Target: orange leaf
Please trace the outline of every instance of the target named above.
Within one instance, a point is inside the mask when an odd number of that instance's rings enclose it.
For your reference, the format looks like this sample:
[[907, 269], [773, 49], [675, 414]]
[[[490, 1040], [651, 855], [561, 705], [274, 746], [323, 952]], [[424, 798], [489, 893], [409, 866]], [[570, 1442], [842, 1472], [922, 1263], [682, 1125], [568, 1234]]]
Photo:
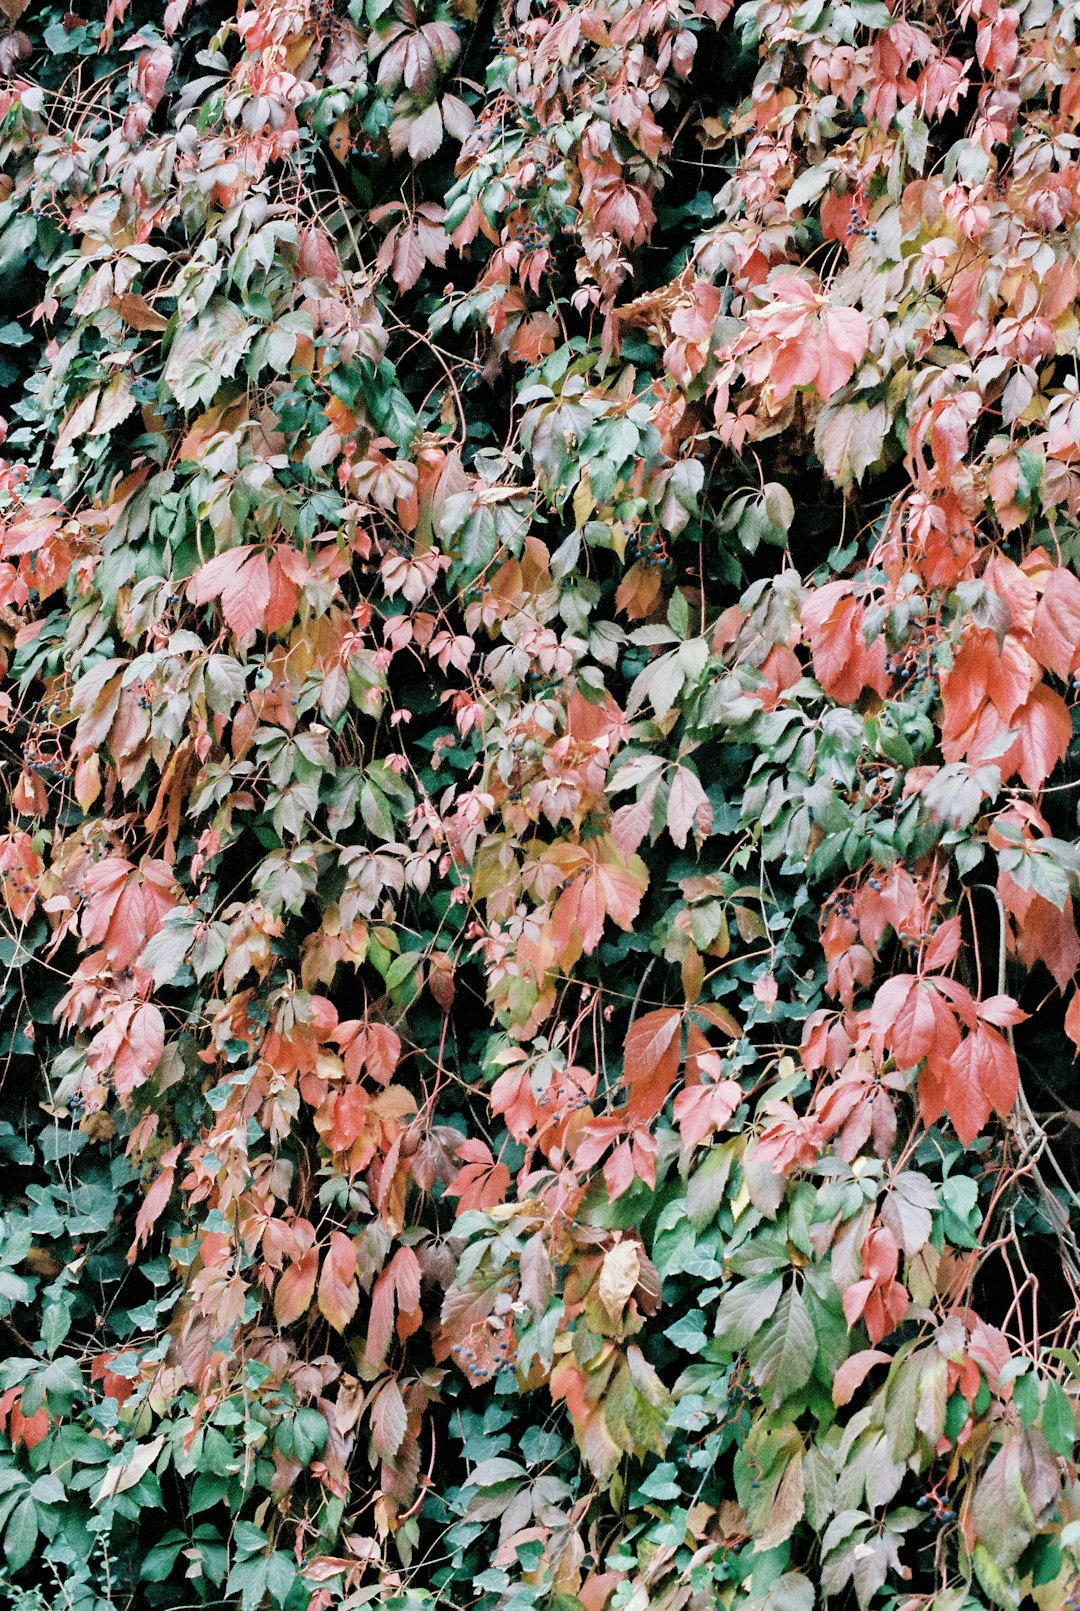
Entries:
[[333, 1328], [341, 1333], [355, 1312], [360, 1298], [356, 1278], [356, 1253], [351, 1239], [339, 1231], [331, 1234], [329, 1249], [324, 1258], [318, 1285], [318, 1308]]
[[1068, 680], [1080, 650], [1080, 581], [1067, 569], [1058, 566], [1050, 574], [1035, 612], [1032, 636], [1035, 652], [1042, 663], [1064, 681]]
[[1041, 683], [1011, 718], [1011, 724], [1019, 729], [1018, 736], [1002, 766], [1003, 775], [1008, 775], [1009, 761], [1030, 790], [1038, 791], [1065, 756], [1072, 738], [1072, 723], [1070, 713], [1061, 696]]
[[136, 1217], [136, 1237], [127, 1254], [127, 1263], [134, 1263], [138, 1248], [146, 1242], [152, 1229], [166, 1207], [172, 1191], [176, 1165], [180, 1155], [181, 1148], [179, 1144], [161, 1156], [157, 1164], [158, 1171], [145, 1196]]
[[300, 1259], [289, 1266], [278, 1280], [274, 1294], [274, 1306], [276, 1322], [283, 1327], [293, 1323], [309, 1309], [314, 1294], [319, 1265], [318, 1249], [313, 1247], [306, 1251]]
[[382, 1271], [373, 1288], [366, 1346], [366, 1357], [369, 1364], [378, 1365], [384, 1361], [392, 1338], [395, 1302], [399, 1313], [399, 1332], [416, 1329], [410, 1325], [403, 1327], [402, 1322], [420, 1307], [420, 1269], [412, 1248], [403, 1247], [398, 1249], [388, 1266]]

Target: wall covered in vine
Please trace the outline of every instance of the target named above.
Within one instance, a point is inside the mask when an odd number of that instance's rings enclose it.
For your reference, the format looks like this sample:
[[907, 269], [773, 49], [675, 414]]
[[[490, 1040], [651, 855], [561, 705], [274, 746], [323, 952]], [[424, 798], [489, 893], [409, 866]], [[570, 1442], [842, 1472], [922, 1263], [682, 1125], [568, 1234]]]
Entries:
[[1074, 1462], [1080, 1389], [1080, 937], [1080, 698], [1080, 4], [1065, 0], [239, 0], [0, 1], [0, 1598], [18, 1611], [816, 1611], [1059, 1611], [1080, 1598], [1080, 1494]]

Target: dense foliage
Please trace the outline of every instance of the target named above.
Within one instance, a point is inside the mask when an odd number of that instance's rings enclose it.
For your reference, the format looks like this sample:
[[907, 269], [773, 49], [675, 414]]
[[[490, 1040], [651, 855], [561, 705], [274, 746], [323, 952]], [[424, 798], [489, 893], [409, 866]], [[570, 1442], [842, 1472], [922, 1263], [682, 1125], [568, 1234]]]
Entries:
[[507, 0], [112, 0], [71, 12], [50, 0], [0, 0], [0, 295], [2, 743], [0, 1105], [0, 1597], [19, 1611], [197, 1607], [513, 1611], [902, 1611], [1076, 1604], [1080, 1574], [1075, 1405], [1080, 1391], [1080, 1116], [1074, 1104], [1080, 860], [1080, 7], [1075, 0]]

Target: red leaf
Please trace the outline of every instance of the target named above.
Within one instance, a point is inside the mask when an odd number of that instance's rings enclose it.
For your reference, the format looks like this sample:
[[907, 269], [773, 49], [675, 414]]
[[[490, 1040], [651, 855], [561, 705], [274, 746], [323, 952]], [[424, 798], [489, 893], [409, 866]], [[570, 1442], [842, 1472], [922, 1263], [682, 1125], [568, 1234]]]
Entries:
[[271, 596], [269, 568], [266, 556], [258, 552], [222, 590], [221, 599], [222, 613], [231, 630], [239, 637], [249, 636], [265, 625], [267, 610]]
[[743, 1098], [741, 1088], [735, 1080], [727, 1079], [715, 1085], [698, 1085], [681, 1091], [674, 1101], [674, 1115], [684, 1146], [695, 1146], [714, 1130], [723, 1129]]
[[399, 1248], [387, 1267], [382, 1271], [373, 1289], [366, 1344], [366, 1357], [369, 1364], [380, 1365], [385, 1360], [393, 1333], [395, 1302], [402, 1319], [418, 1309], [420, 1300], [420, 1272], [415, 1253], [409, 1248]]
[[984, 629], [968, 631], [955, 655], [952, 670], [941, 680], [944, 715], [942, 748], [947, 761], [955, 760], [968, 753], [977, 716], [988, 698], [1004, 722], [1014, 726], [1013, 716], [1029, 697], [1038, 672], [1030, 656], [1010, 634], [1000, 648], [992, 630]]
[[559, 898], [553, 916], [553, 928], [557, 947], [564, 960], [576, 958], [575, 943], [586, 955], [594, 951], [602, 936], [605, 919], [609, 917], [628, 933], [637, 915], [647, 880], [643, 865], [635, 858], [631, 865], [625, 864], [613, 840], [608, 838], [590, 843], [591, 864], [575, 877]]
[[1029, 1015], [1020, 1008], [1014, 999], [1006, 995], [996, 995], [977, 1003], [978, 1018], [988, 1023], [1001, 1027], [1013, 1026], [1024, 1021]]
[[961, 936], [961, 922], [959, 917], [954, 917], [941, 925], [934, 935], [924, 957], [924, 967], [930, 971], [939, 971], [949, 966], [958, 953]]
[[826, 305], [821, 309], [820, 330], [818, 338], [816, 389], [825, 402], [847, 383], [865, 354], [869, 343], [870, 328], [866, 317], [856, 309]]
[[1074, 992], [1066, 1012], [1064, 1025], [1066, 1033], [1073, 1042], [1078, 1051], [1074, 1053], [1074, 1058], [1080, 1054], [1080, 990]]
[[635, 1178], [635, 1173], [630, 1140], [623, 1140], [612, 1152], [604, 1166], [603, 1175], [610, 1199], [614, 1201], [632, 1185]]
[[634, 873], [625, 867], [611, 863], [597, 862], [593, 881], [600, 893], [603, 907], [607, 915], [625, 932], [631, 932], [640, 906], [642, 891], [641, 883]]
[[342, 1051], [346, 1072], [351, 1079], [358, 1079], [362, 1071], [382, 1086], [388, 1084], [396, 1069], [401, 1053], [401, 1042], [398, 1033], [387, 1024], [357, 1020], [347, 1020], [338, 1025], [335, 1038]]
[[835, 1407], [841, 1407], [849, 1403], [869, 1372], [877, 1363], [890, 1363], [893, 1356], [880, 1350], [868, 1349], [853, 1354], [841, 1365], [834, 1376], [833, 1399]]
[[392, 272], [395, 283], [400, 291], [405, 292], [414, 286], [425, 268], [426, 259], [422, 244], [416, 231], [407, 228], [398, 238], [393, 253]]
[[653, 1116], [660, 1111], [674, 1083], [680, 1063], [682, 1014], [677, 1008], [661, 1008], [643, 1015], [634, 1022], [625, 1040], [623, 1077], [630, 1093], [628, 1106], [638, 1118], [648, 1115]]
[[238, 637], [247, 637], [263, 626], [271, 596], [271, 585], [268, 561], [262, 552], [249, 545], [227, 550], [201, 567], [188, 582], [188, 596], [194, 604], [205, 604], [217, 596], [226, 623]]
[[826, 584], [809, 595], [802, 608], [803, 623], [812, 651], [815, 675], [825, 692], [841, 703], [850, 704], [858, 699], [864, 687], [870, 687], [883, 696], [888, 690], [888, 680], [885, 670], [885, 643], [880, 636], [869, 646], [863, 628], [864, 615], [861, 605], [851, 594], [851, 583], [837, 582]]
[[198, 568], [187, 583], [188, 599], [195, 605], [202, 605], [219, 596], [227, 585], [232, 582], [248, 558], [256, 551], [253, 545], [244, 545], [222, 552]]
[[151, 50], [142, 52], [138, 58], [135, 70], [135, 86], [138, 93], [151, 109], [156, 108], [162, 99], [173, 62], [173, 51], [165, 45], [157, 45]]
[[378, 1393], [371, 1411], [372, 1446], [381, 1459], [392, 1460], [400, 1448], [408, 1429], [408, 1417], [404, 1402], [396, 1379], [390, 1378]]
[[348, 1085], [337, 1093], [333, 1101], [332, 1124], [326, 1138], [329, 1145], [334, 1152], [348, 1151], [363, 1134], [367, 1126], [370, 1103], [369, 1095], [360, 1086]]
[[1041, 961], [1054, 977], [1059, 989], [1063, 992], [1080, 967], [1080, 938], [1077, 934], [1072, 898], [1067, 896], [1064, 908], [1060, 910], [1050, 901], [1031, 891], [1024, 891], [1029, 898], [1022, 913], [1014, 912], [1017, 924], [1017, 952], [1025, 967], [1031, 970]]
[[622, 806], [615, 811], [611, 823], [612, 837], [620, 852], [627, 860], [635, 854], [650, 827], [652, 816], [652, 799], [651, 795], [636, 802]]
[[117, 1048], [112, 1080], [115, 1091], [121, 1096], [126, 1096], [145, 1081], [160, 1061], [164, 1048], [164, 1024], [161, 1013], [156, 1006], [144, 1003], [135, 1009], [128, 1026], [126, 1035]]
[[961, 1140], [967, 1145], [979, 1132], [985, 1123], [991, 1107], [1004, 1117], [1008, 1114], [1016, 1100], [1019, 1075], [1015, 1056], [1007, 1041], [992, 1028], [981, 1025], [960, 1043], [950, 1059], [951, 1076], [946, 1093], [947, 1110]]
[[[872, 1029], [890, 1043], [899, 1062], [910, 1067], [922, 1057], [932, 1040], [933, 1030], [932, 1010], [924, 993], [916, 993], [917, 979], [912, 975], [900, 974], [888, 979], [877, 991], [871, 1014]], [[898, 1045], [896, 1038], [896, 1026], [903, 1013], [904, 1025]], [[909, 999], [915, 995], [914, 1004], [909, 1006]]]
[[138, 1248], [146, 1242], [152, 1229], [166, 1207], [172, 1191], [176, 1167], [181, 1149], [179, 1144], [161, 1156], [157, 1164], [157, 1173], [147, 1192], [136, 1216], [135, 1239], [127, 1254], [127, 1263], [133, 1264]]
[[457, 1157], [466, 1161], [446, 1188], [447, 1195], [459, 1197], [457, 1213], [463, 1213], [467, 1210], [491, 1208], [504, 1201], [510, 1180], [510, 1170], [501, 1162], [496, 1162], [487, 1146], [477, 1139], [467, 1139], [457, 1148]]
[[[272, 556], [267, 569], [269, 591], [262, 626], [267, 633], [278, 632], [291, 625], [295, 619], [299, 595], [297, 586], [289, 575], [282, 561], [282, 551], [277, 549]], [[233, 626], [238, 635], [243, 635], [240, 628]], [[266, 564], [265, 559], [260, 555], [261, 563]]]

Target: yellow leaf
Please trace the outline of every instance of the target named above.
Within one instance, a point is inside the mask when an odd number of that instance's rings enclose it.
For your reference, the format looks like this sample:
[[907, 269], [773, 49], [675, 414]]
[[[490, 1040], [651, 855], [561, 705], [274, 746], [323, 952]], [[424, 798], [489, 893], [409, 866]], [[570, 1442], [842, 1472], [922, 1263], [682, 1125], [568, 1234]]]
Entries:
[[582, 471], [579, 482], [574, 494], [573, 505], [575, 523], [578, 528], [583, 527], [595, 507], [595, 500], [593, 496], [586, 467]]
[[618, 1323], [640, 1276], [640, 1257], [637, 1243], [633, 1241], [619, 1241], [605, 1256], [601, 1270], [598, 1287], [599, 1297], [612, 1323]]

